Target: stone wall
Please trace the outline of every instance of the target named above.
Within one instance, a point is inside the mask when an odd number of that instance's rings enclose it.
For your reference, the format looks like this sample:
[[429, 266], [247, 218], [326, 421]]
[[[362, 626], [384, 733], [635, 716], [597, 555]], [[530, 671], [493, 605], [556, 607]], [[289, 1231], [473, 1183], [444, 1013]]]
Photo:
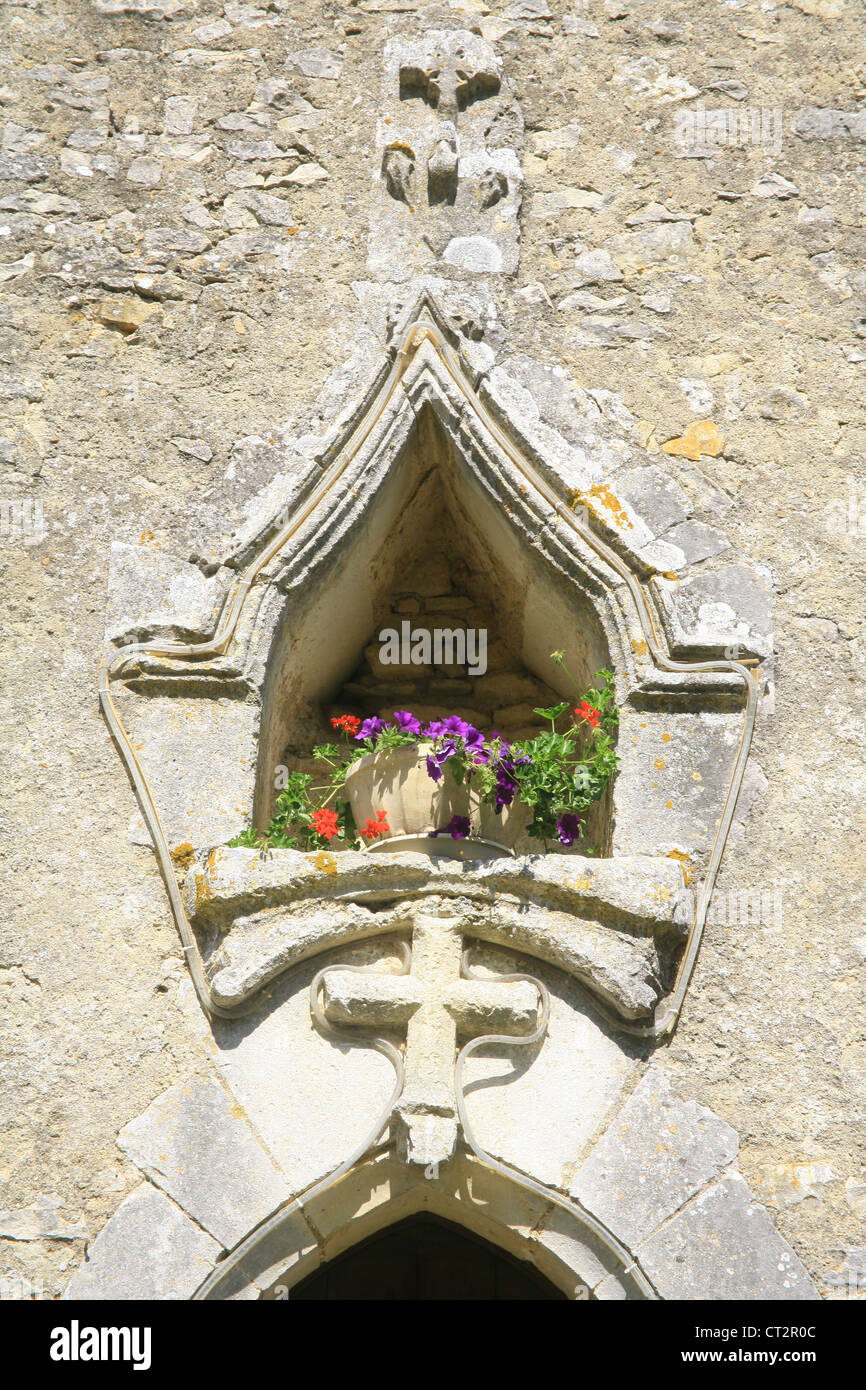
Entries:
[[[468, 590], [473, 576], [460, 556], [451, 557], [439, 548], [420, 558], [403, 579], [390, 611], [382, 612], [371, 641], [365, 649], [363, 666], [343, 688], [329, 714], [345, 712], [390, 718], [395, 708], [410, 708], [421, 720], [438, 719], [454, 712], [486, 732], [495, 729], [511, 741], [534, 736], [542, 726], [532, 707], [555, 703], [558, 697], [553, 689], [527, 671], [497, 619], [488, 599], [494, 587], [490, 576], [475, 575], [475, 589], [481, 593], [474, 599]], [[411, 631], [470, 629], [486, 633], [486, 671], [473, 675], [467, 663], [432, 662], [429, 666], [382, 664], [379, 634], [388, 628], [402, 634], [401, 624], [408, 619]]]
[[[769, 566], [777, 580], [777, 700], [756, 734], [755, 815], [740, 824], [722, 866], [721, 892], [780, 888], [782, 916], [711, 924], [678, 1031], [661, 1058], [686, 1093], [741, 1134], [740, 1168], [827, 1297], [856, 1289], [866, 1228], [863, 864], [863, 385], [866, 280], [855, 210], [863, 200], [862, 19], [854, 0], [740, 0], [723, 5], [541, 0], [444, 5], [368, 0], [353, 7], [274, 0], [267, 6], [196, 0], [37, 0], [5, 9], [0, 60], [0, 278], [0, 459], [4, 616], [4, 902], [0, 939], [4, 1086], [0, 1275], [29, 1277], [58, 1294], [95, 1234], [140, 1181], [115, 1136], [168, 1087], [206, 1069], [209, 1055], [154, 858], [95, 698], [110, 547], [117, 540], [213, 569], [260, 487], [307, 467], [310, 431], [325, 432], [380, 350], [387, 325], [411, 296], [410, 267], [394, 248], [379, 179], [384, 44], [395, 33], [468, 28], [494, 48], [526, 126], [502, 125], [523, 179], [501, 273], [450, 260], [433, 233], [429, 274], [517, 377], [551, 367], [667, 474], [697, 563], [714, 565], [721, 522], [735, 549]], [[700, 135], [699, 106], [751, 115], [726, 144]]]

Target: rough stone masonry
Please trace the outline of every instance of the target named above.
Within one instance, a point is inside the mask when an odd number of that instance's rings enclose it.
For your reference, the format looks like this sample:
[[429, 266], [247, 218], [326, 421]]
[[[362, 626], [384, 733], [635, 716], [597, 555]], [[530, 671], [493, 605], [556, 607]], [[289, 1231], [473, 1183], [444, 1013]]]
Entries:
[[[825, 1298], [863, 1295], [866, 1279], [864, 814], [863, 575], [866, 516], [863, 363], [866, 358], [864, 31], [857, 0], [735, 0], [719, 5], [641, 0], [361, 1], [357, 5], [199, 0], [39, 0], [4, 7], [0, 48], [0, 564], [3, 568], [2, 1043], [0, 1278], [63, 1293], [99, 1231], [141, 1182], [142, 1158], [126, 1129], [171, 1087], [205, 1086], [213, 1047], [198, 1015], [157, 866], [95, 697], [112, 544], [144, 551], [197, 632], [208, 630], [230, 536], [242, 534], [262, 489], [287, 495], [425, 277], [478, 348], [478, 371], [504, 371], [541, 427], [630, 442], [627, 493], [705, 580], [705, 610], [728, 602], [717, 574], [731, 554], [755, 559], [775, 578], [775, 698], [759, 719], [748, 798], [721, 868], [720, 892], [782, 891], [782, 917], [710, 924], [677, 1034], [656, 1056], [695, 1115], [713, 1111], [718, 1159], [699, 1178], [713, 1181], [740, 1142], [739, 1169]], [[227, 1202], [223, 1220], [182, 1235], [203, 1270], [219, 1246], [240, 1237]], [[621, 1217], [663, 1262], [662, 1211]], [[175, 1230], [179, 1210], [148, 1188], [140, 1220]], [[726, 1177], [698, 1200], [707, 1207], [742, 1207], [742, 1180]], [[271, 1203], [286, 1190], [267, 1152], [255, 1151]], [[574, 1155], [586, 1156], [597, 1134], [574, 1134]], [[639, 1116], [649, 1082], [627, 1102]]]

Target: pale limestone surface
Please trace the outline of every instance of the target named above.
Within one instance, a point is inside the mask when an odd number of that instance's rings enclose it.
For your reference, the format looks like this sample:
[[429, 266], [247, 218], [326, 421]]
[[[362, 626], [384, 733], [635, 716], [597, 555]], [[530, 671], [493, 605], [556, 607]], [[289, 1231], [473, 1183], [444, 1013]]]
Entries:
[[243, 1021], [219, 1025], [215, 1031], [217, 1066], [294, 1191], [299, 1191], [331, 1171], [360, 1144], [387, 1102], [393, 1083], [393, 1071], [387, 1059], [362, 1044], [355, 1046], [330, 1042], [315, 1029], [310, 1014], [309, 988], [317, 967], [302, 967], [289, 982], [273, 991], [270, 1009], [253, 1027]]
[[[211, 1057], [207, 1038], [182, 1006], [187, 975], [151, 851], [125, 837], [134, 799], [93, 700], [112, 543], [158, 556], [167, 572], [234, 559], [317, 479], [335, 421], [381, 372], [388, 331], [413, 296], [397, 284], [393, 259], [368, 267], [370, 192], [381, 175], [376, 146], [385, 42], [405, 24], [408, 40], [456, 25], [452, 10], [316, 15], [287, 3], [262, 13], [211, 4], [65, 0], [12, 21], [3, 53], [2, 220], [2, 500], [44, 505], [45, 539], [4, 528], [5, 752], [4, 1077], [14, 1122], [4, 1140], [4, 1179], [19, 1238], [2, 1237], [0, 1270], [39, 1274], [58, 1293], [84, 1258], [84, 1242], [39, 1235], [44, 1192], [58, 1195], [56, 1231], [85, 1221], [95, 1237], [140, 1177], [115, 1146], [117, 1132]], [[858, 19], [847, 6], [714, 7], [711, 16], [674, 0], [660, 26], [628, 3], [596, 12], [524, 5], [477, 19], [528, 124], [519, 266], [513, 276], [438, 264], [436, 290], [465, 327], [464, 358], [521, 403], [526, 426], [572, 488], [623, 475], [625, 504], [653, 531], [674, 482], [695, 514], [640, 544], [634, 556], [680, 572], [688, 598], [669, 629], [712, 643], [768, 641], [712, 579], [724, 564], [767, 565], [777, 578], [776, 640], [786, 693], [758, 726], [755, 810], [724, 859], [719, 892], [779, 887], [782, 918], [710, 926], [679, 1029], [662, 1062], [692, 1100], [739, 1132], [746, 1176], [816, 1165], [833, 1173], [807, 1202], [769, 1195], [780, 1228], [825, 1290], [838, 1297], [838, 1245], [865, 1241], [860, 1142], [863, 804], [862, 760], [863, 286], [855, 226], [862, 128], [839, 52], [858, 53]], [[207, 766], [182, 789], [167, 775], [178, 838], [206, 844], [215, 819], [204, 803], [229, 788], [218, 830], [229, 834], [250, 808], [251, 734], [234, 765]], [[684, 151], [676, 126], [704, 90], [707, 106], [781, 112], [780, 148], [749, 142]], [[658, 804], [643, 842], [632, 827], [616, 852], [692, 853], [689, 814], [672, 831]], [[694, 460], [661, 447], [710, 415], [725, 443]], [[667, 755], [647, 710], [634, 711], [642, 768]], [[203, 620], [199, 581], [189, 575], [196, 602], [168, 618], [193, 631]], [[132, 628], [167, 617], [160, 601], [125, 611]], [[181, 741], [169, 739], [150, 762], [154, 777]], [[722, 64], [736, 74], [736, 93], [717, 89]], [[713, 1223], [682, 1248], [700, 1256]], [[299, 1007], [296, 1037], [310, 1025]]]
[[80, 1267], [65, 1293], [66, 1299], [173, 1300], [189, 1298], [209, 1271], [222, 1247], [186, 1217], [181, 1209], [160, 1192], [144, 1182], [124, 1201], [103, 1229], [89, 1259]]
[[157, 1099], [147, 1111], [122, 1129], [117, 1141], [123, 1152], [194, 1219], [225, 1246], [233, 1245], [288, 1197], [288, 1190], [272, 1162], [268, 1159], [236, 1100], [215, 1080], [195, 1080], [177, 1085]]

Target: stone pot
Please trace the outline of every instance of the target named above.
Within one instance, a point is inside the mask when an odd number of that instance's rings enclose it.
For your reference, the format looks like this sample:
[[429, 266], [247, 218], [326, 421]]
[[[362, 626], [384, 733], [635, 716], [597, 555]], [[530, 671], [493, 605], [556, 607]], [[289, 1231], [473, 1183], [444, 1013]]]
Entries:
[[[487, 858], [514, 853], [514, 846], [525, 833], [531, 818], [531, 809], [518, 803], [496, 814], [490, 804], [480, 802], [478, 792], [470, 784], [456, 785], [447, 763], [443, 769], [443, 778], [437, 783], [428, 776], [425, 757], [432, 745], [421, 744], [368, 754], [353, 765], [346, 775], [345, 789], [358, 829], [384, 809], [390, 833], [368, 845], [368, 849], [409, 850], [450, 857]], [[431, 837], [430, 831], [441, 830], [456, 814], [470, 819], [471, 839], [456, 841], [447, 833]]]

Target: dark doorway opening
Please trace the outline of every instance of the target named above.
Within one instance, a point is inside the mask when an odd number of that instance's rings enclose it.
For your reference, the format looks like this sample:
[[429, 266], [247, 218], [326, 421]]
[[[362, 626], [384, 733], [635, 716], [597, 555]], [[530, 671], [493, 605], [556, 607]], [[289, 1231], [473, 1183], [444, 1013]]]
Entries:
[[454, 1224], [427, 1213], [413, 1216], [365, 1240], [311, 1274], [292, 1289], [291, 1300], [531, 1300], [567, 1299], [566, 1295], [530, 1266]]

